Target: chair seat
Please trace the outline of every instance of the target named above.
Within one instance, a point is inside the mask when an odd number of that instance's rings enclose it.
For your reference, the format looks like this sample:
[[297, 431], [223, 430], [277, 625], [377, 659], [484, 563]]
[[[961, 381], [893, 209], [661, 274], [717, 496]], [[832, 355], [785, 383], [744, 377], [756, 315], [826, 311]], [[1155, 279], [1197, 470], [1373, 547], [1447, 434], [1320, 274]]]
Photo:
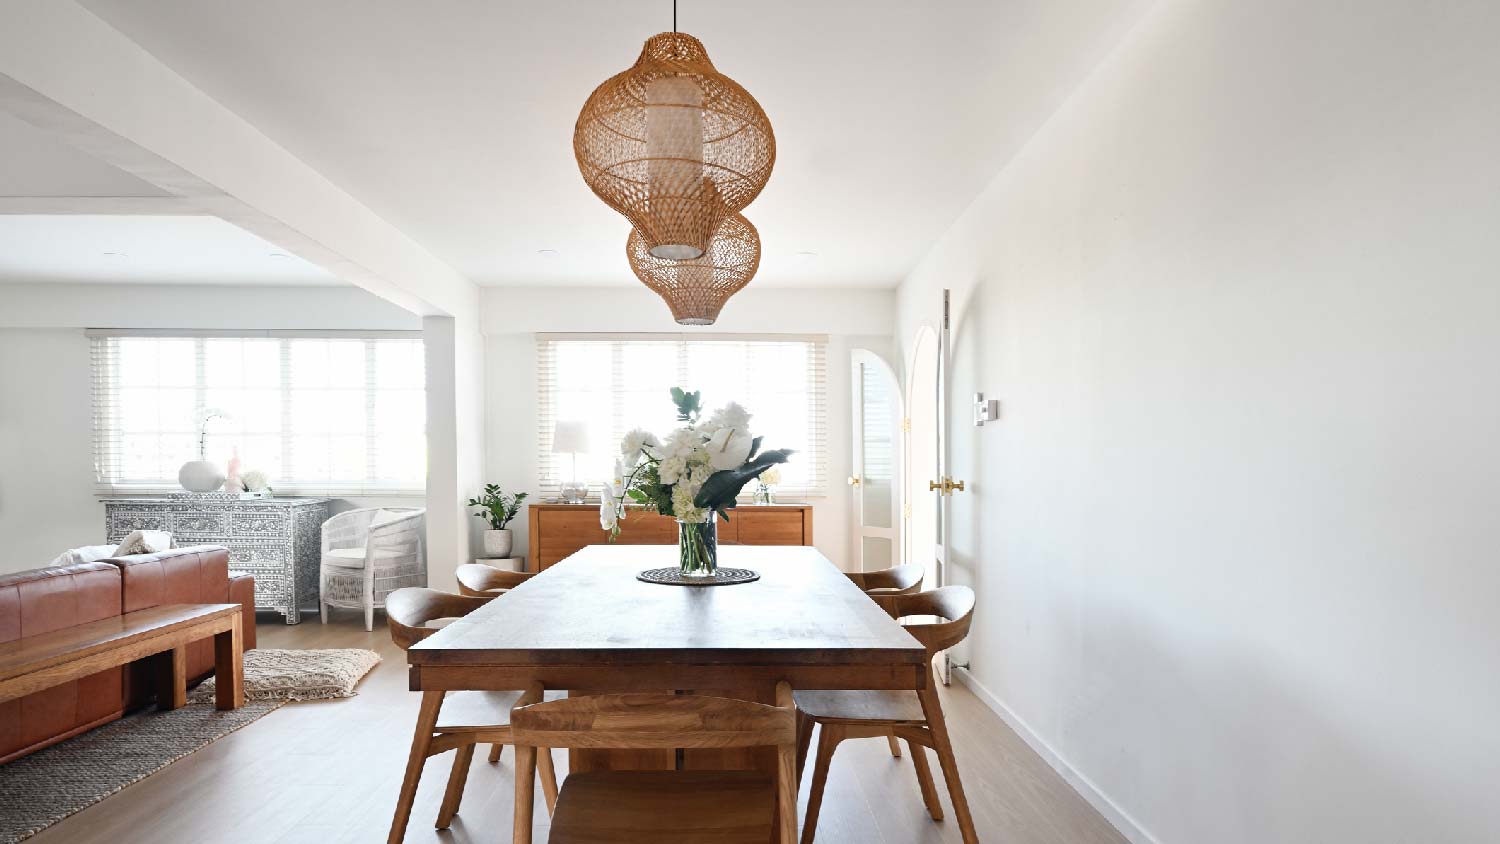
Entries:
[[753, 771], [613, 771], [570, 774], [563, 783], [551, 821], [549, 843], [554, 844], [699, 844], [710, 841], [720, 844], [763, 844], [770, 840], [775, 824], [775, 791], [773, 779]]
[[478, 729], [509, 725], [511, 710], [523, 692], [517, 691], [456, 691], [448, 694], [444, 697], [435, 729], [441, 732], [459, 732], [469, 729]]
[[[365, 548], [343, 548], [329, 550], [323, 554], [323, 561], [325, 565], [347, 568], [360, 569], [364, 566], [367, 554]], [[401, 556], [401, 551], [377, 550], [375, 555], [379, 558], [392, 558]]]
[[923, 723], [925, 717], [919, 698], [911, 691], [848, 690], [844, 691], [798, 691], [794, 693], [795, 704], [800, 711], [816, 720], [857, 723], [881, 722], [898, 723]]

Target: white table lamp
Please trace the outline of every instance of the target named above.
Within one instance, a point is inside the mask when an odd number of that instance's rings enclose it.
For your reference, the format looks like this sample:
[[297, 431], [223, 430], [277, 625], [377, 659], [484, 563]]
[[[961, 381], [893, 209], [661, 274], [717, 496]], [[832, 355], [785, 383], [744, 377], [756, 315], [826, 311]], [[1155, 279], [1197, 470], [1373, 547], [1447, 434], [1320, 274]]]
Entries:
[[587, 494], [588, 485], [579, 482], [577, 476], [577, 455], [590, 453], [591, 449], [588, 429], [584, 422], [577, 420], [560, 420], [554, 423], [552, 453], [559, 454], [568, 454], [572, 457], [570, 480], [562, 484], [560, 488], [563, 500], [569, 503], [582, 503]]

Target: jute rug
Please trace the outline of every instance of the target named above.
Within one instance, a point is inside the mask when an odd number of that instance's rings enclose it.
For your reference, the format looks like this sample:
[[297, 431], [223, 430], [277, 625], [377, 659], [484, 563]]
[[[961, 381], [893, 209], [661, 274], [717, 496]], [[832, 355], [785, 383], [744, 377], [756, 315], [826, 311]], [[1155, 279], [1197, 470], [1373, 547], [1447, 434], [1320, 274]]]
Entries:
[[146, 709], [0, 767], [0, 844], [16, 844], [219, 739], [296, 700], [322, 700], [354, 696], [354, 687], [381, 659], [369, 650], [341, 649], [299, 651], [268, 649], [245, 653], [246, 704], [238, 710], [220, 712], [213, 708], [212, 677], [190, 692], [189, 705], [171, 712]]
[[220, 738], [251, 723], [286, 704], [281, 701], [247, 703], [236, 711], [216, 711], [212, 706], [192, 704], [170, 712], [146, 709], [0, 767], [0, 842], [7, 844], [22, 841], [72, 814], [94, 804]]

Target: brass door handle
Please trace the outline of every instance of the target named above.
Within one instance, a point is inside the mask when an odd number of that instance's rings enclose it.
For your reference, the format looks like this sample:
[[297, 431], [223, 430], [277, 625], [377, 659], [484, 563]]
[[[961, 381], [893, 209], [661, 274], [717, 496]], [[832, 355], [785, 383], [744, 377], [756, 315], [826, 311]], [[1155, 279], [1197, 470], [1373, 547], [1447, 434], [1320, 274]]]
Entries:
[[929, 481], [929, 491], [933, 491], [946, 492], [947, 488], [946, 480], [942, 482]]
[[957, 482], [950, 481], [948, 485], [950, 494], [954, 491], [962, 492], [965, 491], [965, 481], [955, 481]]
[[950, 495], [955, 491], [965, 491], [965, 481], [954, 481], [949, 477], [945, 476], [939, 481], [929, 481], [929, 491], [936, 491], [943, 495]]
[[861, 483], [861, 477], [858, 475], [850, 475], [847, 480], [848, 485], [853, 486], [859, 486]]

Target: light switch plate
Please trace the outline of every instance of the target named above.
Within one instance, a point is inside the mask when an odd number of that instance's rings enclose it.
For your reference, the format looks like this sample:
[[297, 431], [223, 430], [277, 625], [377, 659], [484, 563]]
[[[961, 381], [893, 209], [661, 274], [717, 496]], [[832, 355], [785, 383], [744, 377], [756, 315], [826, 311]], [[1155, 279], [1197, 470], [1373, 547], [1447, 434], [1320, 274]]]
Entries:
[[982, 426], [985, 422], [998, 420], [1000, 411], [998, 400], [992, 399], [986, 400], [983, 393], [975, 393], [974, 398], [974, 426]]

